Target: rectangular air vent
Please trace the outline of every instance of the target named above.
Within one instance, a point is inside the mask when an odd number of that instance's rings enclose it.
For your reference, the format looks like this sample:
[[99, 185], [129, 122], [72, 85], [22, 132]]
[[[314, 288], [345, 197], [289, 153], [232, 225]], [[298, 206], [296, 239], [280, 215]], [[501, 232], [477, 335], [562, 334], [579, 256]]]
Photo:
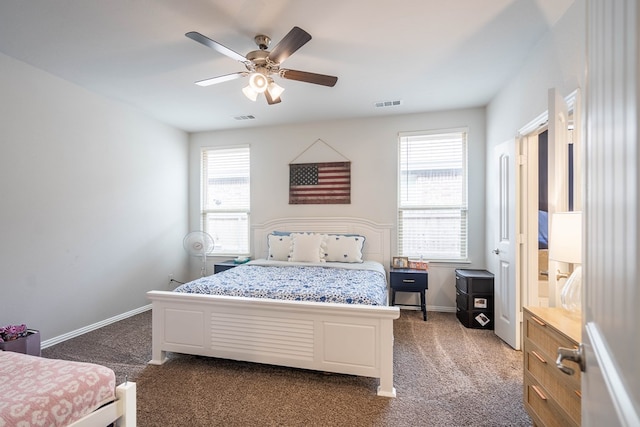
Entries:
[[236, 120], [251, 120], [255, 119], [255, 116], [251, 115], [243, 115], [241, 116], [237, 116], [233, 118]]
[[376, 108], [390, 107], [397, 106], [401, 105], [401, 100], [395, 100], [393, 101], [383, 101], [377, 102], [374, 104]]

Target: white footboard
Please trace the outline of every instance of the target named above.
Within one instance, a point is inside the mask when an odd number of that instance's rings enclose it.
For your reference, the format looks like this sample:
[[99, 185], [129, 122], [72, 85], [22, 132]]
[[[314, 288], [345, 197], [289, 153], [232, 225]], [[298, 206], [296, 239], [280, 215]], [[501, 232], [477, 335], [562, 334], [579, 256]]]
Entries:
[[151, 364], [162, 364], [165, 360], [167, 351], [323, 371], [379, 378], [378, 395], [392, 397], [396, 396], [393, 384], [393, 320], [399, 318], [399, 309], [395, 307], [382, 307], [358, 305], [287, 301], [155, 291], [147, 293], [152, 302], [153, 318], [153, 351]]

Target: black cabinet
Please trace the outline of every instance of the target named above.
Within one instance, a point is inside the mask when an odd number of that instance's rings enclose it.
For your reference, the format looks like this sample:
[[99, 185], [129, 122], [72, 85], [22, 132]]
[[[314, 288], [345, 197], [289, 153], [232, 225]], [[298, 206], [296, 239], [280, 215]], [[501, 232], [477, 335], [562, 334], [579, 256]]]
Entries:
[[457, 317], [466, 328], [494, 329], [494, 275], [486, 270], [455, 269], [456, 281], [456, 309]]
[[409, 305], [412, 306], [420, 307], [423, 314], [423, 319], [427, 321], [426, 300], [426, 291], [428, 287], [428, 274], [426, 270], [402, 269], [391, 269], [390, 274], [391, 300], [391, 305], [407, 305], [409, 304], [395, 304], [395, 295], [396, 291], [401, 292], [418, 292], [420, 296], [420, 305]]

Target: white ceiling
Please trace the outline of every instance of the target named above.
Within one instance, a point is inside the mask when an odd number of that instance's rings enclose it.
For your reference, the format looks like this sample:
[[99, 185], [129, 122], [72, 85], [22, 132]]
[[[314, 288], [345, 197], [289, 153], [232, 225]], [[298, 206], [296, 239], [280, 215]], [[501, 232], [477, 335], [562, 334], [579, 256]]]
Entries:
[[[326, 0], [0, 0], [0, 52], [102, 95], [129, 104], [164, 122], [187, 131], [197, 131], [418, 112], [484, 106], [521, 66], [534, 45], [562, 15], [574, 0]], [[269, 106], [262, 96], [254, 104], [240, 92], [247, 79], [239, 79], [207, 87], [195, 86], [194, 81], [245, 70], [243, 65], [186, 37], [185, 32], [196, 31], [244, 55], [257, 48], [253, 40], [257, 33], [272, 37], [271, 49], [294, 26], [300, 26], [314, 37], [284, 62], [283, 67], [338, 76], [338, 83], [332, 88], [276, 78], [285, 91], [280, 104]], [[400, 107], [374, 108], [374, 102], [402, 100]], [[233, 117], [253, 115], [256, 119], [240, 121]]]

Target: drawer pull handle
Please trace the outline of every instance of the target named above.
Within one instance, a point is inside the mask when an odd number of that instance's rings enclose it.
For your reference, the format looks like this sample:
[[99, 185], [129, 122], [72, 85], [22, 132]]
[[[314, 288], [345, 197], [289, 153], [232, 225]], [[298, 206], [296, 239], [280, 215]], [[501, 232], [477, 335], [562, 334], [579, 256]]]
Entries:
[[541, 356], [534, 350], [531, 350], [531, 352], [541, 363], [545, 364], [547, 363], [545, 359]]
[[541, 326], [546, 326], [546, 324], [542, 321], [533, 316], [531, 318], [537, 323]]
[[547, 399], [545, 395], [534, 385], [531, 385], [531, 387], [540, 398], [541, 399], [546, 401]]
[[415, 280], [411, 279], [403, 279], [403, 283], [415, 283]]

